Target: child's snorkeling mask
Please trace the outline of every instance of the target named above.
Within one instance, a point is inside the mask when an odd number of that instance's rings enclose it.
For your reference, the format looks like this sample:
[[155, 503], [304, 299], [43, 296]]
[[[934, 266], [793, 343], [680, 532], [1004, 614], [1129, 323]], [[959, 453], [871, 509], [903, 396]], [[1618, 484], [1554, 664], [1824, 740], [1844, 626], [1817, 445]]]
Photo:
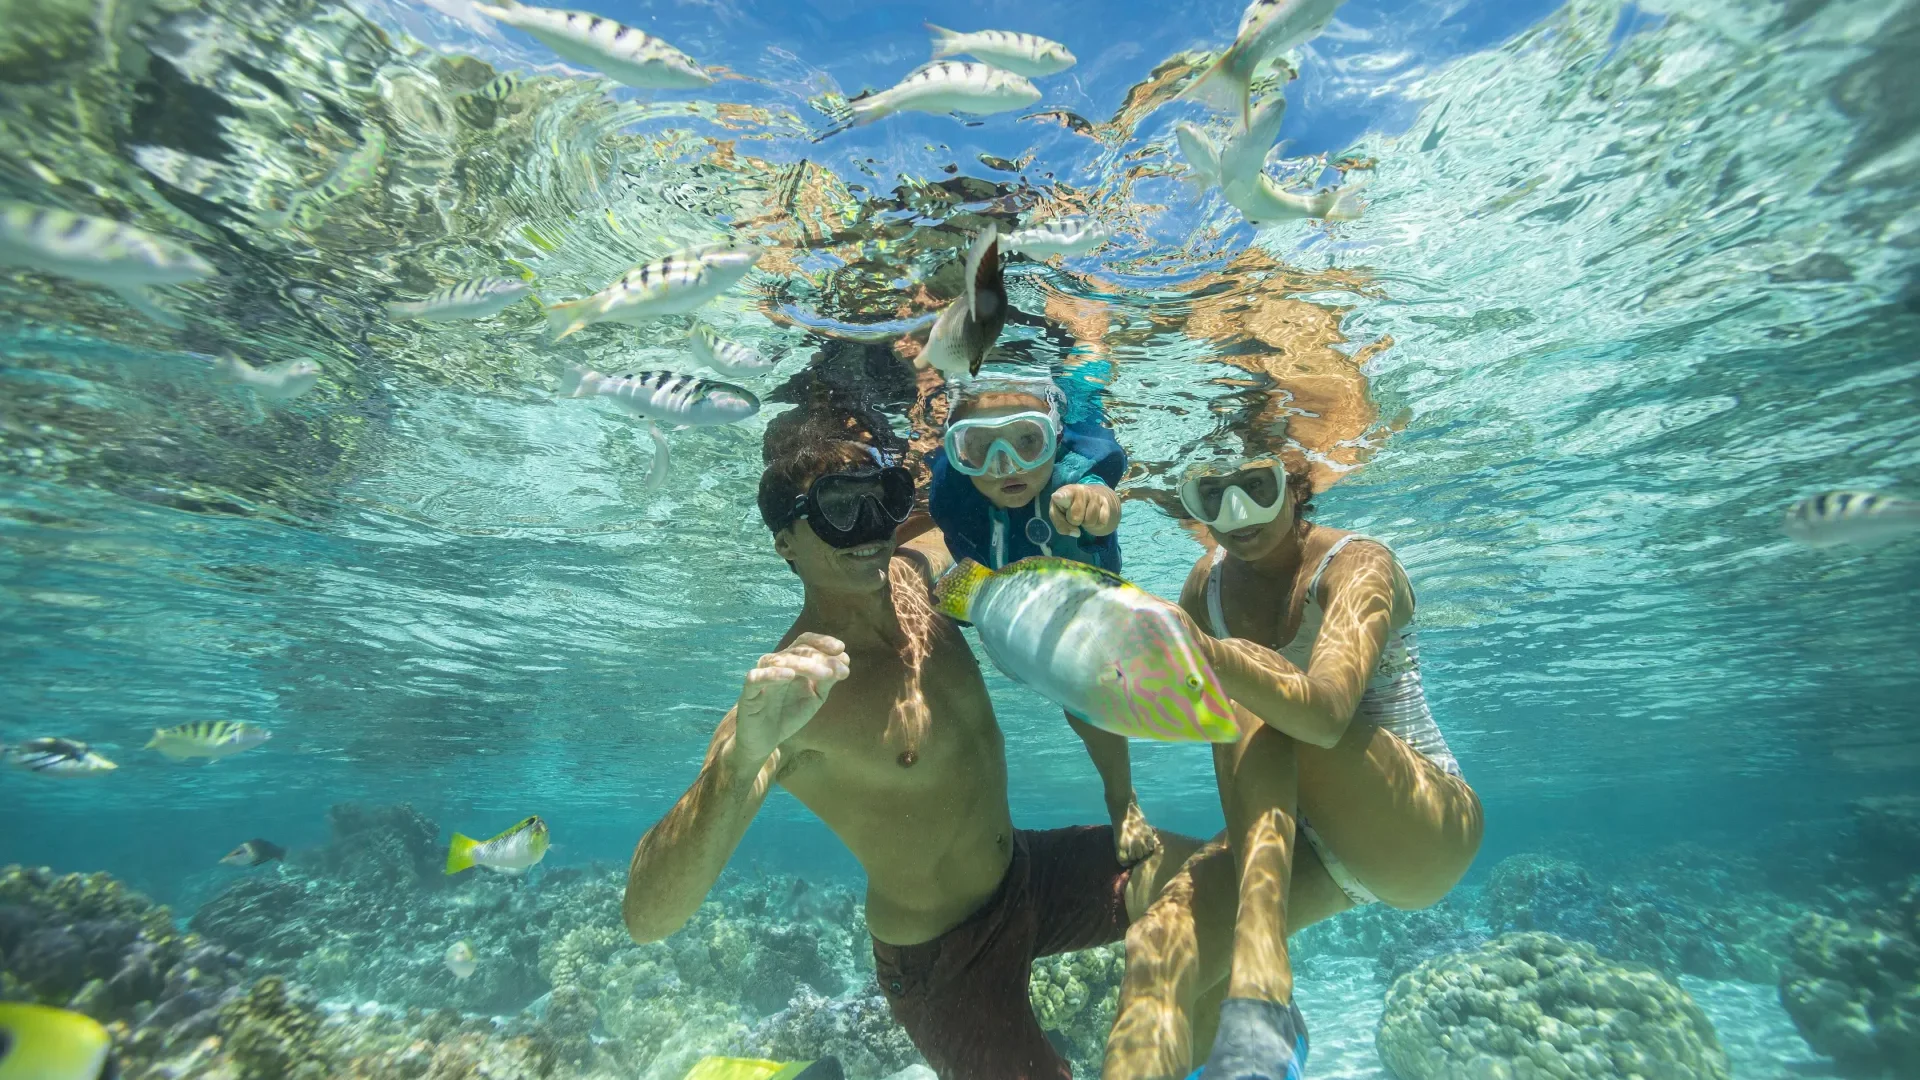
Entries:
[[1031, 409], [997, 416], [966, 418], [949, 423], [944, 439], [948, 463], [963, 475], [1004, 477], [1054, 463], [1061, 429], [1058, 387], [1049, 379], [1004, 377], [978, 380], [965, 386], [962, 401], [990, 393], [1027, 395], [1046, 403], [1046, 410]]
[[1218, 533], [1226, 533], [1267, 524], [1279, 517], [1285, 501], [1286, 475], [1284, 467], [1277, 459], [1265, 458], [1237, 465], [1199, 465], [1189, 471], [1178, 490], [1182, 504], [1189, 514]]

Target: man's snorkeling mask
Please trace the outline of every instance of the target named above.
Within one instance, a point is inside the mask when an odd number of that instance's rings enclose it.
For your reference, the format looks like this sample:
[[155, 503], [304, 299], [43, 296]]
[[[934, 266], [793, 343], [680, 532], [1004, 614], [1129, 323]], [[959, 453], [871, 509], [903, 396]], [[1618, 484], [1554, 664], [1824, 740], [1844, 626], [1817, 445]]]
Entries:
[[1238, 465], [1200, 465], [1189, 471], [1178, 490], [1182, 504], [1189, 514], [1220, 534], [1268, 524], [1279, 516], [1285, 504], [1286, 472], [1279, 460], [1266, 458]]
[[846, 549], [891, 539], [899, 525], [909, 516], [914, 502], [916, 487], [912, 473], [901, 465], [888, 464], [876, 452], [874, 465], [828, 473], [815, 479], [805, 494], [796, 497], [788, 523], [805, 517], [817, 538], [837, 549]]
[[1030, 396], [1046, 403], [1045, 411], [1031, 409], [997, 416], [969, 417], [949, 423], [944, 439], [948, 463], [957, 471], [968, 476], [1007, 476], [1052, 464], [1056, 455], [1061, 428], [1058, 400], [1060, 393], [1051, 380], [1004, 377], [973, 382], [965, 388], [962, 402], [988, 394], [1016, 394]]

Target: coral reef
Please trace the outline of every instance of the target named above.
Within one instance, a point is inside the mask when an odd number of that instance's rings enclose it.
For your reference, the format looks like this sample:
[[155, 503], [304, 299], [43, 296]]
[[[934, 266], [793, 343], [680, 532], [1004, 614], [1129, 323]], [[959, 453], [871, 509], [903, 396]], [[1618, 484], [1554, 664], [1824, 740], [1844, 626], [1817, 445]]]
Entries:
[[1372, 958], [1377, 976], [1387, 983], [1432, 957], [1478, 948], [1493, 935], [1476, 913], [1479, 892], [1469, 889], [1459, 891], [1430, 908], [1405, 911], [1378, 904], [1355, 908], [1301, 931], [1290, 939], [1290, 952], [1297, 971], [1311, 974], [1321, 957], [1336, 956]]
[[1792, 927], [1789, 958], [1783, 966], [1780, 982], [1780, 1000], [1804, 1038], [1818, 1052], [1832, 1057], [1842, 1073], [1867, 1077], [1908, 1077], [1920, 1075], [1920, 877], [1914, 877], [1888, 908], [1866, 913], [1857, 923], [1810, 913]]
[[733, 1053], [775, 1060], [809, 1060], [830, 1054], [839, 1059], [849, 1077], [886, 1077], [922, 1061], [905, 1033], [892, 1019], [887, 1004], [877, 985], [869, 985], [864, 992], [828, 999], [803, 988], [789, 1006], [753, 1026], [733, 1047]]
[[1055, 1034], [1079, 1076], [1098, 1076], [1107, 1036], [1117, 1011], [1118, 996], [1125, 965], [1124, 945], [1117, 944], [1037, 959], [1030, 974], [1030, 999], [1041, 1028]]
[[1603, 961], [1591, 947], [1540, 932], [1503, 935], [1476, 951], [1429, 960], [1395, 982], [1389, 994], [1375, 1043], [1383, 1061], [1401, 1080], [1479, 1080], [1490, 1077], [1581, 1077], [1653, 1080], [1729, 1080], [1729, 1065], [1709, 1020], [1684, 990], [1652, 970]]

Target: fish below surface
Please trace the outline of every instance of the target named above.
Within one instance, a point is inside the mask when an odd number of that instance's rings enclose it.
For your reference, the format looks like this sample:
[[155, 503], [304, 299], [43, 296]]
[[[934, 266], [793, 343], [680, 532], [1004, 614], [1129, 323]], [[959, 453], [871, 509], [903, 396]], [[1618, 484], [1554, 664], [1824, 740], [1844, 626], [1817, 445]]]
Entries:
[[974, 624], [988, 657], [1009, 677], [1031, 687], [1087, 723], [1126, 737], [1178, 742], [1230, 742], [1240, 735], [1231, 707], [1189, 624], [1171, 605], [1106, 571], [1068, 559], [1035, 556], [996, 571], [964, 559], [935, 584], [935, 605], [948, 615]]

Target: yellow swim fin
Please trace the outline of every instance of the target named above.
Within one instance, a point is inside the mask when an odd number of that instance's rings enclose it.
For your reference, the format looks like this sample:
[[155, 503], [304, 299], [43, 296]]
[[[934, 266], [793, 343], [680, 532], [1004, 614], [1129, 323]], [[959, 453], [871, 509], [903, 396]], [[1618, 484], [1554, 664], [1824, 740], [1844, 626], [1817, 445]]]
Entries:
[[933, 601], [938, 610], [958, 620], [971, 622], [970, 614], [973, 598], [978, 589], [992, 576], [992, 571], [971, 559], [962, 559], [938, 580], [933, 587]]
[[456, 832], [452, 838], [447, 858], [445, 872], [449, 875], [456, 874], [474, 866], [473, 850], [478, 846], [478, 841]]

